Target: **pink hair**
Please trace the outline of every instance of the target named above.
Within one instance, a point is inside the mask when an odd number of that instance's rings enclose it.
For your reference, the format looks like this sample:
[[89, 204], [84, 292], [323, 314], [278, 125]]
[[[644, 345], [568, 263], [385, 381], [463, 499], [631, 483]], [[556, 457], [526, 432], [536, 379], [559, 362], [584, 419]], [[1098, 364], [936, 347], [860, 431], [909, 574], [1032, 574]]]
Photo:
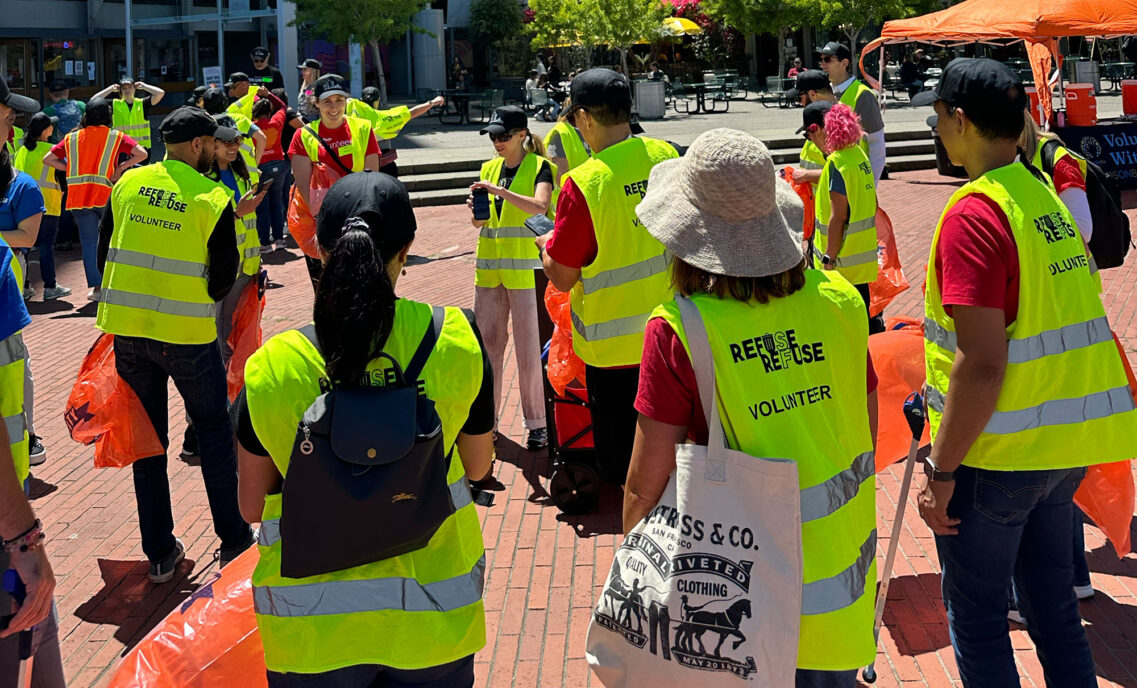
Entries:
[[850, 108], [846, 105], [838, 103], [830, 108], [824, 119], [824, 125], [826, 136], [825, 153], [827, 154], [858, 144], [864, 135], [859, 116]]

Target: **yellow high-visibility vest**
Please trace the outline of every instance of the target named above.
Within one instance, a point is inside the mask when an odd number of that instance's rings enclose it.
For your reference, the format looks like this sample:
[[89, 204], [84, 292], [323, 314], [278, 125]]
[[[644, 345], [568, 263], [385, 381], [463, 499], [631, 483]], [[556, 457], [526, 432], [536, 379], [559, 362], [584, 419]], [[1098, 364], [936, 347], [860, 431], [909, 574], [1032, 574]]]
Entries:
[[[503, 201], [500, 216], [494, 199], [490, 199], [490, 218], [481, 228], [477, 245], [475, 283], [478, 287], [494, 287], [501, 285], [509, 289], [535, 289], [534, 271], [543, 268], [535, 242], [535, 235], [523, 225], [529, 214], [521, 211], [507, 201]], [[510, 186], [510, 190], [522, 196], [532, 197], [535, 192], [537, 174], [544, 165], [553, 166], [550, 161], [529, 152], [522, 161]], [[505, 158], [496, 157], [482, 165], [480, 179], [498, 184]], [[557, 171], [552, 167], [554, 178]]]
[[[876, 280], [878, 273], [878, 248], [875, 221], [877, 202], [874, 178], [870, 162], [859, 146], [850, 146], [841, 150], [832, 152], [826, 160], [815, 196], [815, 244], [820, 253], [826, 253], [828, 238], [828, 225], [832, 215], [829, 182], [833, 169], [837, 170], [844, 180], [849, 209], [842, 244], [837, 255], [836, 270], [853, 284], [869, 284]], [[818, 261], [814, 266], [821, 267]]]

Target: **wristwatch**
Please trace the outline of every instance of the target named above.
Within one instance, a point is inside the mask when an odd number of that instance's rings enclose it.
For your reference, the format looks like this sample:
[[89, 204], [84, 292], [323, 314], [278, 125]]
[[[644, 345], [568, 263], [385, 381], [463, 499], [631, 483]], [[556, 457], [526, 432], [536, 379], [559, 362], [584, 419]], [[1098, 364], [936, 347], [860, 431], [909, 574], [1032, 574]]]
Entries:
[[929, 456], [925, 460], [925, 474], [930, 480], [938, 482], [951, 482], [955, 480], [956, 471], [942, 471], [937, 469]]
[[835, 262], [835, 260], [826, 254], [822, 254], [821, 259], [820, 258], [822, 265], [828, 265]]

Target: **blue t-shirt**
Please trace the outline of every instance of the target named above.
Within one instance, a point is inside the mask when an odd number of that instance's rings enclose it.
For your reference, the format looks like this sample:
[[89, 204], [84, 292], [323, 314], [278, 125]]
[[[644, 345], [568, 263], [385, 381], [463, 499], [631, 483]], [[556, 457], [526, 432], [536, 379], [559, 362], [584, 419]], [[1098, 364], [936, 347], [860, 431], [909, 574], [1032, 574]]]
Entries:
[[843, 195], [847, 195], [847, 192], [845, 182], [841, 173], [835, 165], [830, 165], [829, 190]]
[[234, 201], [239, 203], [241, 196], [235, 175], [231, 168], [220, 170], [220, 180], [224, 185], [232, 190], [234, 194]]
[[22, 296], [22, 286], [17, 281], [10, 264], [14, 258], [13, 251], [0, 236], [0, 341], [6, 339], [29, 325], [31, 321]]
[[34, 179], [29, 175], [23, 172], [18, 172], [12, 181], [5, 197], [0, 198], [0, 231], [16, 230], [20, 222], [38, 213], [43, 213], [45, 209], [43, 196]]

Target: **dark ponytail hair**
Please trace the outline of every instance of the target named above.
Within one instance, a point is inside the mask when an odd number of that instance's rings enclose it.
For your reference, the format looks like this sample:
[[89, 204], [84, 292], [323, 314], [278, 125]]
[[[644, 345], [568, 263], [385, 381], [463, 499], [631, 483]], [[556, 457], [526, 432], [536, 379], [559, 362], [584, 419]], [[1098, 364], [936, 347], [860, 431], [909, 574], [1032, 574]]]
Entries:
[[50, 127], [54, 125], [52, 118], [41, 112], [33, 115], [25, 131], [25, 136], [22, 145], [29, 151], [34, 151], [39, 141], [41, 135]]
[[314, 309], [315, 330], [326, 365], [328, 378], [334, 386], [360, 387], [368, 364], [381, 352], [393, 330], [397, 298], [386, 266], [402, 247], [381, 249], [372, 233], [377, 227], [360, 217], [350, 217], [344, 223], [342, 233], [331, 248], [316, 293]]

